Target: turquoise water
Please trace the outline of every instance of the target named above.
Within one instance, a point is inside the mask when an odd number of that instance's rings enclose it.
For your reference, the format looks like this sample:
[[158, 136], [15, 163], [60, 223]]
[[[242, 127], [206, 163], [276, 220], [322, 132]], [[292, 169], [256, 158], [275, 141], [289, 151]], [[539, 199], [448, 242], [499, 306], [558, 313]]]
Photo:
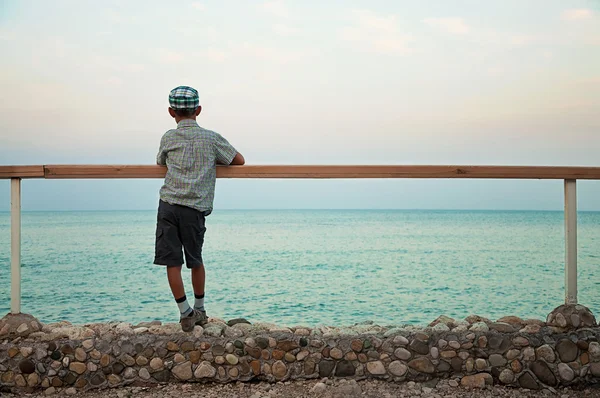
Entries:
[[[461, 318], [473, 313], [493, 318], [510, 315], [543, 319], [564, 298], [564, 229], [562, 212], [453, 211], [325, 211], [287, 211], [217, 211], [208, 218], [204, 257], [207, 268], [207, 309], [210, 315], [224, 318], [245, 317], [252, 321], [269, 322], [285, 325], [348, 325], [368, 319], [383, 325], [428, 323], [441, 314]], [[75, 323], [110, 321], [137, 322], [158, 319], [168, 322], [178, 321], [177, 308], [170, 294], [164, 268], [152, 265], [155, 221], [155, 211], [121, 212], [27, 212], [23, 214], [22, 249], [22, 311], [33, 314], [45, 322], [68, 320]], [[579, 300], [600, 315], [600, 212], [579, 213]], [[10, 304], [10, 221], [8, 213], [0, 213], [0, 314], [8, 313]], [[187, 297], [194, 297], [188, 280]]]

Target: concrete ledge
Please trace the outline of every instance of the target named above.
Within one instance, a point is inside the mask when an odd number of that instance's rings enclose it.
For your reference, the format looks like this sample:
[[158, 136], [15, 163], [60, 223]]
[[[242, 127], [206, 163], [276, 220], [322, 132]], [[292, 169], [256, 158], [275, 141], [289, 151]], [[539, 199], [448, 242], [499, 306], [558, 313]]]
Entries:
[[312, 328], [299, 326], [287, 328], [269, 324], [249, 324], [242, 320], [225, 321], [213, 318], [205, 328], [197, 326], [192, 333], [182, 333], [179, 324], [143, 323], [135, 326], [127, 323], [94, 324], [75, 326], [66, 322], [42, 325], [29, 315], [7, 315], [0, 323], [0, 390], [8, 392], [30, 392], [44, 388], [48, 394], [65, 387], [74, 391], [130, 385], [139, 386], [162, 383], [191, 382], [227, 382], [259, 380], [270, 382], [319, 378], [382, 379], [396, 382], [411, 381], [421, 382], [443, 378], [470, 388], [482, 388], [487, 385], [498, 384], [535, 390], [550, 387], [594, 384], [600, 382], [600, 328], [596, 326], [578, 328], [550, 326], [542, 321], [505, 317], [495, 322], [478, 316], [471, 316], [461, 322], [442, 316], [425, 328], [382, 326], [366, 323], [343, 328], [329, 327]]

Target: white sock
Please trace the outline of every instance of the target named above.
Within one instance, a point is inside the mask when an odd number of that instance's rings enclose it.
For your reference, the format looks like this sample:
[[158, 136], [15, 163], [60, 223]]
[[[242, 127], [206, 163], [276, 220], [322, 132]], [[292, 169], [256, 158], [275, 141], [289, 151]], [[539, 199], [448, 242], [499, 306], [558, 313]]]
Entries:
[[179, 308], [179, 310], [182, 316], [186, 316], [188, 315], [192, 312], [192, 308], [189, 305], [186, 297], [185, 294], [182, 298], [176, 299], [177, 304]]
[[194, 309], [202, 311], [204, 311], [204, 294], [200, 295], [196, 295], [195, 293], [195, 298]]

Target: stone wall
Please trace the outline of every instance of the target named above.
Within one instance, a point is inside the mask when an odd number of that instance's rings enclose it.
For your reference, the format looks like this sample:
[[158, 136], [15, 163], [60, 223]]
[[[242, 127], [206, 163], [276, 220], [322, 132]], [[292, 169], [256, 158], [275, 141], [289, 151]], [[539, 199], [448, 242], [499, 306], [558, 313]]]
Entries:
[[49, 394], [61, 389], [82, 390], [129, 385], [142, 385], [173, 382], [219, 382], [248, 381], [254, 379], [272, 381], [328, 377], [363, 379], [378, 378], [394, 381], [424, 381], [434, 378], [450, 378], [469, 388], [483, 387], [487, 384], [500, 384], [533, 389], [600, 382], [600, 328], [594, 325], [590, 327], [553, 326], [541, 321], [506, 317], [495, 322], [473, 315], [461, 322], [442, 316], [425, 328], [405, 327], [386, 327], [367, 323], [345, 328], [323, 327], [316, 328], [300, 327], [284, 328], [269, 324], [249, 324], [241, 320], [225, 321], [214, 319], [204, 328], [197, 326], [192, 333], [182, 333], [179, 324], [146, 323], [135, 325], [122, 323], [75, 326], [65, 323], [42, 325], [32, 317], [7, 315], [0, 324], [0, 391], [30, 391], [44, 389]]

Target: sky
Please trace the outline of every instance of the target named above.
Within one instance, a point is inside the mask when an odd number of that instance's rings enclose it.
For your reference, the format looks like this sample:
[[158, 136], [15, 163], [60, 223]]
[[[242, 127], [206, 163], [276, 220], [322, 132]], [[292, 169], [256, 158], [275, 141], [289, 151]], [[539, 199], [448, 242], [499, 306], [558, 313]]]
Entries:
[[[161, 136], [175, 124], [167, 112], [169, 90], [181, 84], [198, 88], [203, 109], [198, 124], [224, 135], [245, 157], [248, 164], [373, 164], [546, 165], [600, 166], [600, 0], [410, 1], [406, 0], [256, 1], [162, 1], [0, 0], [0, 164], [153, 164]], [[462, 180], [218, 180], [215, 209], [280, 208], [531, 209], [558, 210], [563, 206], [563, 181]], [[23, 181], [23, 210], [156, 209], [161, 180], [115, 180], [53, 181], [29, 180]], [[600, 181], [581, 181], [577, 189], [580, 210], [600, 210]], [[0, 211], [9, 210], [9, 181], [0, 181]]]

